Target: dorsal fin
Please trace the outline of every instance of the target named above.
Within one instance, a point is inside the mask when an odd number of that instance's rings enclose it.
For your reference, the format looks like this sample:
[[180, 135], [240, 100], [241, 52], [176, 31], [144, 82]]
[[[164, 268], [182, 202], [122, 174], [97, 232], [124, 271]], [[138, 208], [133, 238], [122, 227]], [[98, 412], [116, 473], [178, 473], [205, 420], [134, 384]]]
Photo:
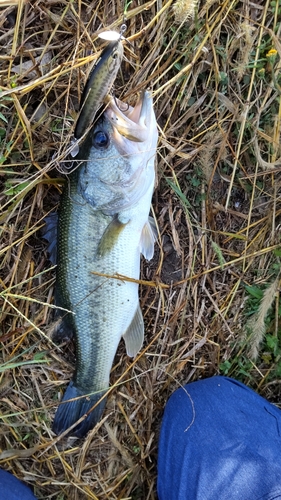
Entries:
[[47, 250], [49, 254], [49, 258], [51, 262], [55, 265], [57, 262], [57, 235], [58, 217], [58, 213], [56, 212], [52, 212], [44, 218], [45, 223], [45, 227], [42, 230], [42, 234], [43, 238], [47, 240], [48, 242]]

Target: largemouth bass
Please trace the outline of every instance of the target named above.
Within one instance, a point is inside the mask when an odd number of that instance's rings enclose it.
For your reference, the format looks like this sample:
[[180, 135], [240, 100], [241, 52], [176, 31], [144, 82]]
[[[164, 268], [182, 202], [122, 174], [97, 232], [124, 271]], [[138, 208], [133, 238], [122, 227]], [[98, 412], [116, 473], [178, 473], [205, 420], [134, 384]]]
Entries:
[[98, 60], [91, 71], [83, 92], [81, 98], [79, 114], [75, 128], [74, 135], [75, 139], [80, 139], [86, 131], [89, 126], [93, 121], [98, 110], [102, 104], [104, 98], [110, 90], [115, 80], [123, 58], [123, 45], [122, 45], [121, 36], [117, 41], [113, 41], [106, 46]]
[[[124, 337], [127, 354], [134, 357], [143, 344], [144, 326], [139, 303], [137, 283], [100, 276], [92, 272], [113, 276], [118, 274], [139, 280], [141, 252], [148, 260], [152, 258], [154, 250], [154, 236], [149, 217], [149, 213], [155, 178], [154, 161], [158, 136], [152, 98], [149, 92], [143, 92], [134, 108], [110, 97], [107, 109], [91, 130], [84, 142], [77, 158], [81, 163], [70, 175], [62, 196], [59, 213], [58, 237], [57, 304], [73, 312], [63, 318], [64, 328], [75, 333], [77, 358], [75, 372], [56, 413], [52, 430], [59, 435], [89, 411], [88, 416], [71, 431], [71, 435], [82, 437], [99, 421], [106, 401], [98, 402], [108, 389], [110, 372], [120, 339]], [[97, 407], [90, 411], [97, 402]]]

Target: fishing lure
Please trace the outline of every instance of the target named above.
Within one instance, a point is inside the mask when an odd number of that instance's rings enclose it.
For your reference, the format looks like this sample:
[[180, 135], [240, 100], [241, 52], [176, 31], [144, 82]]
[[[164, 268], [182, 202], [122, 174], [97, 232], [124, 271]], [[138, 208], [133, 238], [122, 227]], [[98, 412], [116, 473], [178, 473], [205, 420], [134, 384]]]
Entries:
[[120, 33], [113, 31], [102, 32], [98, 37], [112, 41], [106, 46], [98, 60], [91, 71], [83, 92], [80, 105], [80, 110], [74, 133], [74, 138], [77, 140], [81, 138], [89, 127], [93, 122], [97, 112], [103, 102], [104, 98], [110, 90], [113, 84], [122, 61], [123, 55], [123, 50], [122, 39], [124, 39], [123, 34], [127, 26], [122, 24]]

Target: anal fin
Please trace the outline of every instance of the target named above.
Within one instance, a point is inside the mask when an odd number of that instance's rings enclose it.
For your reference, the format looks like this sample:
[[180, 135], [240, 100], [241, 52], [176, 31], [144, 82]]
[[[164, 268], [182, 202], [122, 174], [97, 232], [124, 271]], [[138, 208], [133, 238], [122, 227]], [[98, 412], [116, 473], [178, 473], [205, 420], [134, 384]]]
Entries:
[[157, 234], [157, 233], [154, 221], [150, 216], [148, 220], [144, 226], [141, 235], [140, 246], [140, 250], [142, 254], [147, 260], [151, 260], [153, 256], [154, 252], [154, 244], [156, 240]]
[[131, 323], [127, 329], [123, 336], [125, 342], [127, 355], [134, 358], [141, 348], [143, 343], [144, 337], [144, 323], [142, 314], [139, 303], [137, 309]]

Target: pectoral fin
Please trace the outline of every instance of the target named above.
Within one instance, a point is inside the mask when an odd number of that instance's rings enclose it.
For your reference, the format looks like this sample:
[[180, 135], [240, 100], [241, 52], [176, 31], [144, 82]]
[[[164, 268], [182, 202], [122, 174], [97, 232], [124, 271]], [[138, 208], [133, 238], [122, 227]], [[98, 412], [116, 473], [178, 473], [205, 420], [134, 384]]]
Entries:
[[123, 336], [125, 342], [127, 355], [134, 358], [141, 348], [143, 343], [144, 335], [144, 326], [142, 313], [139, 304], [136, 311], [136, 312], [130, 325], [127, 330], [123, 335]]
[[144, 226], [142, 231], [140, 243], [140, 250], [142, 254], [147, 260], [151, 260], [153, 256], [154, 252], [154, 244], [156, 240], [157, 234], [156, 227], [154, 221], [150, 216], [148, 220]]
[[128, 222], [121, 222], [116, 215], [110, 223], [105, 230], [99, 243], [97, 252], [99, 256], [103, 257], [106, 253], [111, 251], [117, 241], [119, 236], [125, 227]]

